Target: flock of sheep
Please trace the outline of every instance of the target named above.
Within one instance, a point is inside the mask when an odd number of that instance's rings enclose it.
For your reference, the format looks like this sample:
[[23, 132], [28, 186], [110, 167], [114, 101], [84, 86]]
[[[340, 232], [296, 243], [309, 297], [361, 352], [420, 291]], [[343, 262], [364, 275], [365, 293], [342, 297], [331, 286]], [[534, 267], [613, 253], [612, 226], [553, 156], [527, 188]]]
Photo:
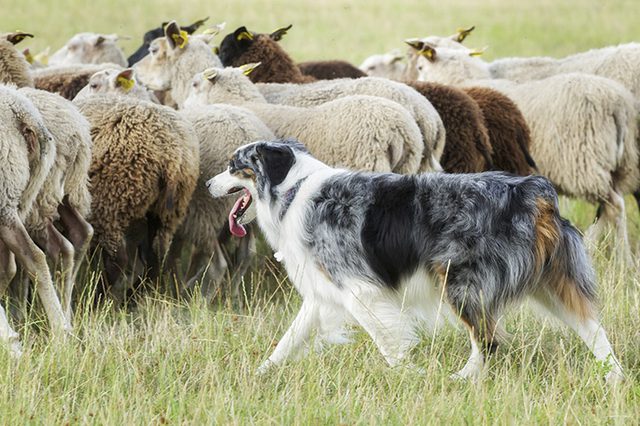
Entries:
[[[409, 51], [370, 56], [359, 68], [340, 60], [295, 63], [278, 43], [291, 27], [263, 35], [240, 27], [215, 46], [211, 43], [223, 24], [195, 35], [204, 20], [182, 28], [172, 21], [148, 32], [140, 49], [127, 60], [113, 35], [79, 33], [46, 61], [16, 47], [28, 34], [19, 32], [0, 35], [0, 213], [0, 291], [33, 281], [54, 332], [71, 331], [72, 295], [80, 264], [97, 249], [93, 267], [100, 267], [104, 294], [121, 302], [131, 284], [130, 277], [146, 274], [152, 279], [167, 276], [176, 278], [176, 294], [188, 294], [198, 282], [205, 297], [213, 297], [225, 275], [231, 276], [232, 296], [239, 301], [238, 286], [256, 248], [253, 229], [243, 239], [231, 239], [226, 223], [231, 201], [210, 198], [204, 182], [224, 170], [234, 149], [251, 141], [292, 137], [301, 140], [317, 158], [332, 165], [377, 172], [416, 173], [440, 171], [462, 173], [502, 170], [520, 175], [539, 173], [549, 178], [561, 193], [599, 204], [597, 220], [586, 233], [591, 242], [600, 238], [608, 225], [615, 227], [618, 252], [626, 259], [632, 258], [626, 228], [624, 194], [633, 193], [640, 204], [640, 170], [638, 122], [640, 107], [640, 43], [597, 49], [563, 58], [509, 58], [487, 63], [462, 43], [473, 28], [462, 30], [451, 36], [407, 40]], [[0, 306], [0, 337], [15, 356], [21, 353], [19, 340]], [[17, 274], [16, 257], [24, 275]]]

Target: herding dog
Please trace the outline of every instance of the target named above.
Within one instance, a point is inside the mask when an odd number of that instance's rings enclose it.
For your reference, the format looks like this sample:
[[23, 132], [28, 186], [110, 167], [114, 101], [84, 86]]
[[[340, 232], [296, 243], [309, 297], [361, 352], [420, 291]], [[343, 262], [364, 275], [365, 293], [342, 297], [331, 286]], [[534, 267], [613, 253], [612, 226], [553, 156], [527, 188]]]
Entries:
[[487, 355], [495, 350], [500, 332], [497, 319], [503, 310], [528, 296], [550, 314], [567, 324], [585, 341], [597, 359], [608, 365], [607, 382], [618, 382], [624, 375], [595, 312], [596, 279], [577, 229], [559, 215], [556, 192], [548, 180], [539, 176], [518, 177], [498, 172], [461, 175], [436, 173], [412, 176], [355, 172], [331, 168], [312, 157], [301, 143], [293, 141], [256, 142], [237, 149], [227, 170], [206, 182], [214, 198], [243, 191], [228, 218], [232, 234], [243, 236], [243, 225], [255, 218], [304, 300], [295, 321], [258, 371], [263, 372], [300, 352], [315, 330], [322, 337], [335, 337], [346, 321], [355, 321], [367, 331], [391, 366], [398, 365], [416, 341], [416, 324], [423, 323], [434, 326], [443, 305], [459, 318], [470, 334], [472, 349], [470, 359], [454, 377], [475, 379], [481, 372]]

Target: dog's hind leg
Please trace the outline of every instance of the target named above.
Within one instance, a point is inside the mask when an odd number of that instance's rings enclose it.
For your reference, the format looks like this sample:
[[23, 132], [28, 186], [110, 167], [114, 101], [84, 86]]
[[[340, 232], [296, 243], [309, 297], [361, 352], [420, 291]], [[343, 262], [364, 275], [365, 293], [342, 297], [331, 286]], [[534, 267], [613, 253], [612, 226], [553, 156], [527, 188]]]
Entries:
[[301, 308], [293, 322], [283, 337], [281, 338], [273, 352], [266, 361], [261, 364], [257, 371], [258, 374], [263, 374], [273, 366], [280, 364], [290, 357], [297, 355], [302, 348], [309, 340], [312, 333], [318, 326], [318, 308], [316, 304], [306, 299], [302, 304]]
[[[598, 361], [606, 365], [609, 370], [605, 377], [607, 383], [612, 384], [622, 381], [624, 376], [619, 362], [615, 356], [613, 350], [603, 327], [596, 317], [592, 309], [578, 313], [575, 308], [563, 302], [547, 291], [541, 290], [534, 295], [533, 298], [540, 308], [558, 319], [575, 331], [586, 344], [592, 352]], [[586, 300], [585, 303], [591, 303]]]
[[[358, 294], [353, 293], [346, 304], [347, 310], [372, 338], [389, 365], [393, 367], [402, 363], [409, 350], [415, 345], [417, 339], [415, 328], [410, 316], [402, 308], [401, 303], [394, 300], [387, 295], [381, 294], [379, 288], [372, 291], [365, 291]], [[370, 283], [363, 286], [371, 287]]]

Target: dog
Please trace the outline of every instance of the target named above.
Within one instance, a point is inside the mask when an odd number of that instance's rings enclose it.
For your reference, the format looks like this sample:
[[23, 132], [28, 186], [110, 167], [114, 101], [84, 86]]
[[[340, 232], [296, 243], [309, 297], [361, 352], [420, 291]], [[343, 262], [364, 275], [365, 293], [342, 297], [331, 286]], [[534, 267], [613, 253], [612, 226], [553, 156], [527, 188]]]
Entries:
[[563, 321], [583, 339], [598, 360], [608, 366], [607, 381], [611, 383], [623, 380], [623, 372], [595, 312], [596, 283], [594, 273], [578, 231], [558, 213], [557, 195], [551, 183], [542, 176], [520, 177], [504, 173], [399, 175], [388, 173], [357, 172], [333, 168], [315, 159], [299, 141], [257, 141], [236, 150], [226, 171], [206, 182], [212, 197], [241, 194], [229, 215], [229, 228], [234, 235], [243, 236], [244, 226], [255, 219], [303, 299], [299, 313], [269, 358], [257, 370], [261, 373], [302, 352], [314, 332], [330, 338], [348, 322], [356, 322], [369, 334], [390, 366], [400, 365], [417, 339], [417, 325], [434, 326], [445, 311], [452, 312], [469, 332], [472, 350], [466, 365], [452, 377], [475, 380], [483, 370], [487, 356], [496, 350], [501, 332], [497, 319], [505, 309], [529, 297], [549, 315]]

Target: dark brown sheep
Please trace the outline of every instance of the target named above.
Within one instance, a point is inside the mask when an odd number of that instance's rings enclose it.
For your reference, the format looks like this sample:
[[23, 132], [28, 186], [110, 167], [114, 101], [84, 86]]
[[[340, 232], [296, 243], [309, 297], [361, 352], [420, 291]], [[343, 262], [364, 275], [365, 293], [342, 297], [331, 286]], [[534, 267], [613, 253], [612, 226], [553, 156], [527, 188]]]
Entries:
[[437, 111], [443, 122], [446, 132], [446, 143], [440, 162], [444, 170], [451, 173], [470, 173], [486, 171], [493, 169], [492, 156], [492, 148], [482, 112], [477, 103], [462, 90], [445, 85], [423, 82], [411, 82], [406, 83], [428, 99]]
[[298, 67], [304, 75], [311, 76], [319, 80], [328, 80], [344, 78], [358, 78], [365, 77], [368, 75], [348, 62], [340, 60], [329, 60], [325, 61], [311, 61], [298, 63]]
[[493, 89], [480, 87], [462, 89], [477, 102], [483, 114], [491, 145], [493, 149], [493, 164], [495, 170], [501, 170], [520, 175], [528, 175], [536, 171], [536, 165], [529, 152], [530, 140], [530, 131], [524, 117], [518, 107], [508, 97]]
[[225, 36], [220, 45], [218, 56], [224, 66], [239, 66], [250, 63], [262, 62], [262, 66], [255, 69], [249, 76], [252, 82], [299, 83], [307, 83], [317, 81], [314, 77], [303, 75], [299, 68], [281, 46], [277, 43], [290, 27], [277, 30], [270, 34], [258, 34], [250, 32], [244, 26], [237, 29], [232, 33]]

